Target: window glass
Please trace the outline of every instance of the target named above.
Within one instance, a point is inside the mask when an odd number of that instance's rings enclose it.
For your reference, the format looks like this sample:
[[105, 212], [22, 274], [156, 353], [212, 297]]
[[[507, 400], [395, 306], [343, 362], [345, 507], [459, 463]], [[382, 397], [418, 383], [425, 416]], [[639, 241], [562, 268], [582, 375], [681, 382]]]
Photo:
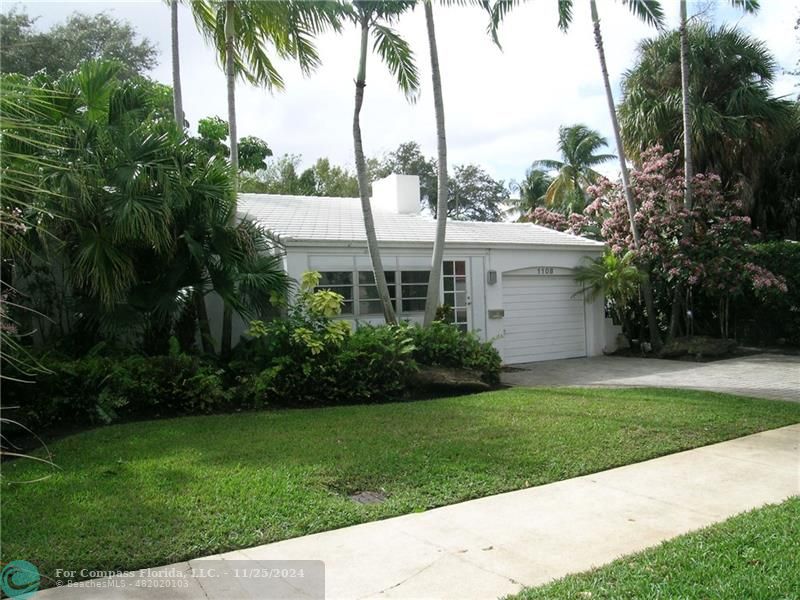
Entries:
[[402, 296], [401, 308], [402, 312], [423, 312], [425, 309], [425, 302], [427, 294], [429, 271], [401, 271], [401, 298]]
[[[358, 277], [359, 285], [358, 289], [359, 309], [359, 315], [364, 315], [383, 314], [383, 309], [379, 297], [377, 286], [375, 283], [374, 273], [371, 271], [358, 271]], [[395, 278], [396, 276], [394, 271], [385, 271], [385, 275], [390, 297], [393, 301], [396, 301], [396, 291]]]

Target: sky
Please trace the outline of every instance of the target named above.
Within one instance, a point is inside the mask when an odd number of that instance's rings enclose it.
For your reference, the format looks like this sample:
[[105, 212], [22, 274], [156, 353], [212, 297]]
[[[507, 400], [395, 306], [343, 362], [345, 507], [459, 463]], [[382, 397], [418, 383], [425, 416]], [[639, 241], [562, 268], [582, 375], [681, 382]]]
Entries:
[[[558, 157], [557, 134], [559, 125], [582, 123], [600, 131], [613, 144], [609, 116], [592, 33], [588, 1], [577, 0], [573, 24], [566, 35], [557, 30], [556, 0], [542, 0], [521, 6], [509, 16], [500, 31], [502, 50], [497, 48], [486, 33], [486, 15], [477, 8], [434, 6], [441, 69], [450, 165], [478, 163], [499, 180], [521, 180], [533, 160]], [[276, 154], [300, 154], [306, 167], [322, 156], [352, 168], [352, 110], [358, 50], [358, 32], [350, 25], [342, 34], [325, 34], [316, 41], [323, 65], [306, 78], [293, 63], [280, 63], [287, 89], [274, 93], [239, 82], [237, 89], [237, 109], [239, 136], [254, 135], [265, 139]], [[408, 103], [376, 56], [369, 56], [362, 125], [366, 155], [378, 156], [407, 141], [417, 141], [428, 156], [436, 155], [436, 139], [424, 13], [419, 7], [398, 21], [395, 28], [409, 41], [418, 61], [423, 87], [416, 103]], [[160, 63], [149, 75], [171, 85], [170, 32], [169, 8], [160, 0], [70, 2], [1, 0], [3, 11], [15, 6], [40, 18], [36, 25], [43, 30], [75, 11], [90, 13], [104, 12], [129, 22], [161, 50]], [[184, 110], [192, 127], [204, 116], [227, 117], [225, 80], [214, 53], [197, 32], [187, 8], [180, 7], [180, 41]], [[766, 43], [783, 71], [794, 69], [798, 59], [798, 33], [793, 27], [800, 12], [800, 0], [761, 0], [762, 10], [755, 16], [743, 16], [726, 2], [689, 1], [690, 14], [700, 14], [716, 23], [735, 24]], [[617, 100], [621, 74], [634, 64], [638, 42], [656, 33], [635, 19], [619, 1], [598, 0], [607, 59]], [[776, 95], [797, 94], [796, 77], [781, 73], [773, 87]], [[670, 29], [678, 25], [678, 0], [662, 0]], [[610, 161], [601, 170], [611, 177], [617, 174], [616, 163]]]

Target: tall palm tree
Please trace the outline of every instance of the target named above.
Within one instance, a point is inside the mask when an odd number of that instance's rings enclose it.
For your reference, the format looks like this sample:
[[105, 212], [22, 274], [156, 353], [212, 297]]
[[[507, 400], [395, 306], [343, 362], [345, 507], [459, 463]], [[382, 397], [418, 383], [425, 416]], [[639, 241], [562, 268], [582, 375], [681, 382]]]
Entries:
[[506, 212], [507, 216], [522, 218], [536, 208], [545, 204], [545, 196], [552, 183], [553, 178], [544, 170], [532, 166], [527, 169], [524, 179], [520, 182], [512, 181], [509, 186], [510, 190], [519, 193], [519, 199], [511, 199], [511, 205]]
[[[680, 44], [682, 116], [683, 126], [684, 174], [684, 207], [688, 210], [692, 210], [692, 179], [694, 174], [692, 134], [693, 125], [691, 115], [690, 90], [689, 82], [690, 76], [688, 16], [686, 0], [679, 0], [680, 6], [680, 24], [679, 28]], [[759, 8], [759, 0], [730, 0], [730, 3], [748, 13], [755, 13]], [[687, 228], [691, 225], [687, 222]]]
[[[271, 49], [278, 58], [296, 59], [304, 73], [308, 73], [319, 64], [320, 60], [312, 40], [315, 35], [330, 27], [338, 29], [340, 25], [341, 9], [340, 4], [328, 2], [307, 2], [300, 0], [263, 1], [259, 0], [191, 0], [192, 12], [199, 30], [215, 47], [226, 74], [230, 156], [230, 161], [234, 176], [238, 176], [238, 138], [235, 99], [235, 85], [237, 77], [270, 90], [283, 88], [284, 83], [270, 56]], [[226, 304], [223, 316], [222, 339], [222, 356], [229, 355], [232, 343], [232, 307]]]
[[[590, 0], [590, 6], [594, 37], [606, 94], [606, 98], [615, 138], [623, 188], [629, 215], [630, 226], [635, 249], [641, 245], [641, 235], [635, 219], [636, 209], [630, 185], [630, 178], [612, 91], [609, 76], [596, 0]], [[661, 28], [664, 21], [663, 11], [658, 0], [621, 0], [635, 16], [646, 23]], [[642, 289], [647, 311], [651, 342], [655, 350], [661, 347], [661, 341], [654, 306], [651, 285], [648, 277], [642, 282]], [[492, 8], [491, 30], [496, 40], [499, 24], [515, 5], [519, 4], [522, 0], [497, 0]], [[558, 26], [563, 31], [568, 30], [573, 18], [573, 0], [558, 0]]]
[[179, 0], [170, 0], [171, 24], [171, 48], [172, 70], [173, 94], [174, 116], [176, 121], [182, 129], [185, 123], [182, 98], [182, 89], [180, 73], [180, 58], [179, 45], [178, 22], [178, 10]]
[[[765, 44], [732, 27], [716, 28], [703, 22], [688, 26], [689, 96], [692, 167], [697, 172], [715, 171], [727, 186], [736, 184], [741, 177], [753, 180], [758, 167], [758, 158], [773, 146], [785, 127], [791, 123], [793, 102], [772, 96], [771, 86], [778, 72], [778, 66]], [[633, 157], [654, 144], [661, 144], [669, 151], [680, 149], [685, 132], [682, 123], [681, 45], [679, 32], [671, 31], [641, 42], [637, 63], [623, 77], [623, 98], [619, 108], [625, 146]]]
[[558, 147], [563, 160], [538, 160], [533, 163], [533, 168], [542, 168], [552, 171], [557, 171], [557, 176], [553, 179], [544, 196], [545, 203], [550, 206], [557, 205], [573, 211], [583, 209], [585, 205], [585, 188], [596, 182], [601, 175], [592, 168], [614, 158], [614, 154], [597, 154], [598, 150], [608, 145], [607, 140], [597, 132], [582, 124], [559, 127], [559, 138]]
[[[448, 195], [447, 146], [446, 137], [444, 108], [439, 60], [435, 32], [432, 4], [431, 0], [423, 0], [431, 66], [432, 82], [437, 139], [437, 202], [442, 202], [441, 206], [447, 207]], [[436, 220], [437, 224], [425, 306], [424, 327], [434, 322], [439, 301], [440, 283], [442, 275], [443, 258], [446, 236], [447, 210], [437, 211]]]
[[389, 26], [404, 12], [414, 7], [416, 0], [400, 0], [389, 2], [378, 0], [354, 0], [350, 16], [360, 29], [360, 45], [358, 69], [355, 81], [355, 102], [353, 122], [354, 153], [360, 198], [369, 252], [378, 292], [386, 322], [392, 324], [397, 322], [395, 311], [390, 297], [380, 254], [370, 202], [369, 184], [360, 123], [360, 112], [363, 104], [366, 81], [366, 71], [370, 34], [373, 39], [373, 47], [394, 76], [399, 87], [409, 100], [414, 100], [419, 88], [419, 76], [410, 45]]

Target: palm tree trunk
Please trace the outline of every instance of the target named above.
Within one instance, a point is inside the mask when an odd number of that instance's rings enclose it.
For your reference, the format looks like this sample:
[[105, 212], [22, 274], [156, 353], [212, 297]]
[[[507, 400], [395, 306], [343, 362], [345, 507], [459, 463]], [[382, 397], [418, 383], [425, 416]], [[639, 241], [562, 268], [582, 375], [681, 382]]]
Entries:
[[180, 75], [180, 62], [179, 49], [178, 26], [178, 0], [171, 0], [170, 4], [171, 16], [171, 42], [172, 64], [173, 98], [174, 117], [180, 128], [183, 130], [185, 123], [182, 100], [182, 91]]
[[396, 324], [397, 320], [388, 289], [381, 259], [370, 202], [366, 161], [364, 155], [360, 124], [360, 113], [363, 102], [366, 73], [366, 63], [368, 50], [369, 24], [367, 15], [360, 16], [361, 36], [359, 64], [357, 76], [355, 83], [355, 105], [353, 121], [353, 130], [355, 161], [359, 191], [369, 253], [372, 265], [378, 293], [386, 323], [391, 324]]
[[689, 99], [689, 60], [687, 10], [686, 0], [680, 0], [680, 48], [681, 70], [682, 103], [683, 117], [684, 157], [684, 208], [692, 211], [692, 189], [693, 167], [692, 138], [692, 128]]
[[[636, 209], [630, 186], [630, 179], [618, 120], [605, 56], [599, 17], [595, 0], [590, 2], [596, 48], [598, 52], [605, 89], [608, 106], [612, 123], [620, 166], [624, 194], [629, 214], [630, 225], [635, 249], [640, 247], [641, 239], [639, 230], [635, 220]], [[654, 309], [654, 305], [649, 272], [642, 282], [642, 291], [646, 306], [651, 342], [654, 349], [658, 350], [662, 346]]]
[[[225, 68], [227, 84], [228, 119], [230, 147], [230, 163], [234, 181], [234, 203], [238, 195], [238, 142], [236, 120], [235, 95], [235, 73], [234, 50], [235, 29], [234, 18], [235, 4], [234, 0], [226, 0], [225, 27]], [[223, 317], [221, 337], [221, 357], [227, 359], [230, 355], [232, 344], [232, 309], [226, 304], [223, 310]], [[234, 210], [231, 215], [235, 219], [236, 212]]]
[[214, 354], [213, 338], [211, 333], [210, 324], [205, 301], [205, 297], [201, 291], [196, 289], [193, 295], [193, 299], [200, 333], [202, 350], [206, 354]]
[[436, 236], [434, 242], [432, 260], [425, 307], [424, 326], [428, 326], [434, 321], [439, 300], [442, 265], [446, 234], [448, 195], [447, 146], [445, 128], [445, 120], [440, 70], [431, 0], [423, 1], [427, 28], [432, 75], [432, 81], [437, 137], [437, 205], [445, 210], [437, 210]]
[[[679, 29], [680, 45], [682, 106], [684, 153], [684, 208], [687, 212], [692, 210], [693, 205], [692, 192], [693, 167], [692, 148], [692, 130], [689, 99], [688, 21], [686, 0], [680, 0], [680, 25]], [[678, 284], [674, 290], [672, 310], [670, 324], [669, 337], [674, 338], [677, 334], [679, 329], [680, 299], [683, 295], [682, 285]], [[687, 214], [683, 227], [684, 235], [688, 235], [692, 231], [691, 216]]]
[[[234, 174], [234, 178], [238, 180], [238, 146], [235, 100], [235, 65], [234, 54], [235, 26], [234, 20], [235, 6], [235, 0], [226, 0], [225, 32], [225, 68], [227, 84], [228, 119], [230, 147], [230, 163]], [[236, 181], [237, 185], [234, 189], [238, 192], [238, 181]]]

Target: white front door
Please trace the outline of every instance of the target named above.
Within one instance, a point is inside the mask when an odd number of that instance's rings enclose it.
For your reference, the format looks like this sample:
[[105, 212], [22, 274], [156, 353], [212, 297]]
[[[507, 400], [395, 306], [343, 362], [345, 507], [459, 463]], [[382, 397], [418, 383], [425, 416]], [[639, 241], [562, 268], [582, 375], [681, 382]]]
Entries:
[[442, 293], [443, 304], [452, 308], [450, 320], [460, 329], [464, 331], [471, 331], [471, 299], [469, 291], [469, 262], [465, 260], [443, 260]]

